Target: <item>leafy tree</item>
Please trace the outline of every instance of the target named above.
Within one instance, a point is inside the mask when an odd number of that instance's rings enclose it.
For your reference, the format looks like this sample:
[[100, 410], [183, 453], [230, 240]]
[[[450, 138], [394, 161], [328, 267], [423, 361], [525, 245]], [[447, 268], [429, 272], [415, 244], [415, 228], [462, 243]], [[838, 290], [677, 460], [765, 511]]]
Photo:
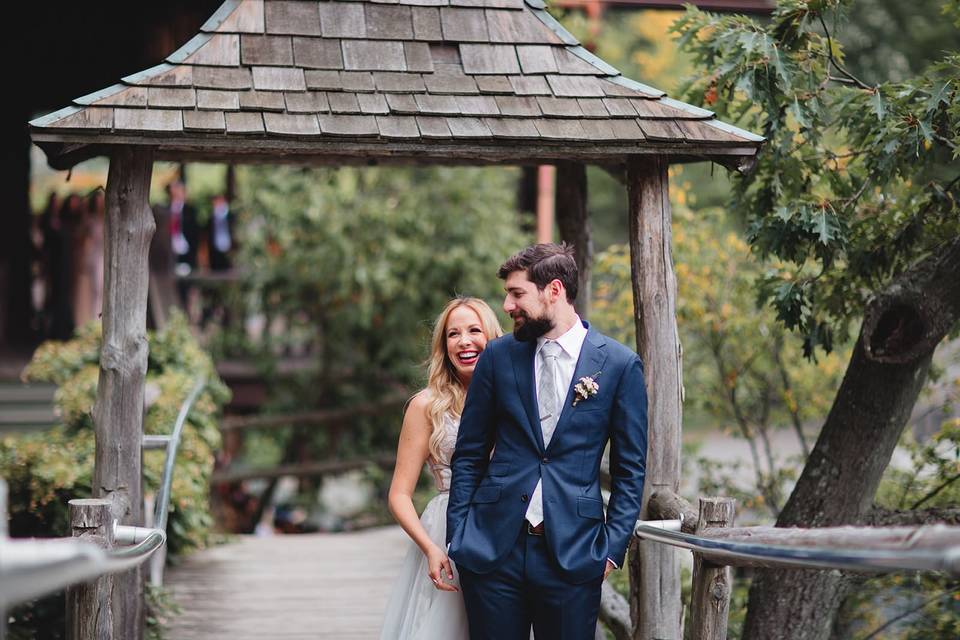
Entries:
[[[785, 489], [794, 479], [792, 468], [779, 461], [772, 440], [776, 425], [790, 425], [804, 454], [810, 449], [802, 426], [826, 415], [829, 390], [839, 384], [841, 356], [833, 353], [814, 364], [803, 360], [796, 345], [768, 308], [756, 308], [755, 281], [765, 270], [751, 255], [748, 245], [729, 226], [720, 210], [711, 207], [694, 211], [682, 205], [673, 206], [673, 249], [678, 286], [677, 315], [683, 348], [685, 405], [722, 429], [749, 443], [755, 476], [752, 486], [737, 485], [736, 496], [744, 507], [765, 509], [776, 518], [783, 503]], [[633, 336], [629, 249], [617, 244], [598, 256], [594, 320], [603, 328], [629, 344]], [[708, 458], [697, 460], [707, 484], [700, 487], [709, 495], [717, 495], [716, 464]], [[730, 482], [721, 493], [729, 494]]]
[[[495, 273], [504, 258], [530, 240], [518, 231], [514, 195], [517, 170], [507, 169], [341, 167], [336, 169], [312, 169], [247, 167], [238, 170], [241, 254], [237, 261], [248, 273], [235, 317], [266, 316], [265, 344], [255, 346], [268, 370], [290, 351], [307, 352], [314, 366], [295, 380], [266, 376], [272, 382], [267, 412], [368, 404], [391, 394], [406, 394], [423, 382], [423, 368], [432, 322], [448, 299], [460, 293], [487, 299], [498, 310], [503, 288]], [[283, 461], [343, 455], [355, 456], [394, 450], [400, 424], [399, 411], [355, 420], [337, 444], [315, 430], [296, 429], [286, 436], [274, 429], [268, 437], [278, 439]]]
[[[764, 133], [768, 140], [753, 173], [736, 179], [732, 207], [746, 215], [751, 247], [760, 259], [776, 258], [785, 265], [760, 281], [763, 295], [785, 327], [801, 335], [805, 357], [812, 359], [850, 338], [856, 338], [846, 373], [815, 447], [777, 522], [781, 526], [822, 526], [861, 522], [867, 515], [883, 473], [928, 373], [934, 349], [947, 335], [956, 334], [960, 312], [960, 223], [956, 164], [960, 111], [957, 89], [960, 55], [949, 53], [918, 76], [902, 81], [868, 85], [846, 67], [842, 47], [829, 28], [853, 4], [846, 0], [788, 0], [780, 3], [768, 25], [740, 16], [717, 17], [692, 9], [673, 27], [703, 73], [688, 84], [687, 98], [711, 104], [720, 116]], [[760, 571], [753, 582], [745, 633], [747, 637], [825, 638], [829, 635], [846, 583], [836, 573]], [[957, 2], [947, 4], [950, 19], [960, 23]]]

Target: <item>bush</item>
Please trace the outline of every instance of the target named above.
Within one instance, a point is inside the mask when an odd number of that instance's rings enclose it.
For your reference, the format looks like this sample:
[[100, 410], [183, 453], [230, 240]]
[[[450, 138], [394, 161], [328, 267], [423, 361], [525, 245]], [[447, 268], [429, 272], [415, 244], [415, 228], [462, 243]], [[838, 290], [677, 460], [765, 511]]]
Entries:
[[[95, 444], [92, 414], [98, 380], [101, 328], [97, 321], [79, 329], [72, 340], [65, 342], [50, 341], [40, 346], [24, 373], [25, 381], [56, 383], [55, 404], [62, 422], [46, 432], [4, 436], [0, 441], [0, 474], [9, 484], [10, 533], [12, 537], [70, 537], [68, 500], [91, 497]], [[221, 408], [229, 399], [229, 391], [216, 374], [212, 361], [194, 339], [184, 316], [175, 314], [165, 329], [148, 335], [150, 350], [146, 380], [148, 406], [143, 427], [146, 434], [167, 434], [171, 431], [181, 405], [194, 386], [199, 375], [207, 375], [207, 384], [195, 403], [184, 426], [174, 472], [168, 527], [168, 558], [208, 544], [213, 522], [208, 503], [208, 484], [220, 438], [217, 422]], [[22, 637], [55, 638], [62, 632], [63, 607], [49, 604], [63, 601], [56, 596], [12, 611], [11, 635], [16, 638], [20, 632], [33, 633]], [[144, 453], [144, 492], [156, 492], [162, 477], [165, 452], [155, 451]]]

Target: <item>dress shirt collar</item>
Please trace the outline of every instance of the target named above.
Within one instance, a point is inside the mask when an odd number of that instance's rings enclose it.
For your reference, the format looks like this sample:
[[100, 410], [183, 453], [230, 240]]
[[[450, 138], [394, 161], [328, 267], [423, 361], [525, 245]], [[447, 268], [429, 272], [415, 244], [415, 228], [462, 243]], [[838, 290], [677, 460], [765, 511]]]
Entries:
[[[574, 360], [578, 359], [584, 341], [588, 332], [578, 314], [576, 315], [574, 324], [568, 331], [554, 340], [560, 345], [566, 355], [571, 356]], [[539, 353], [547, 339], [542, 336], [537, 339], [537, 345], [535, 357], [539, 355]]]

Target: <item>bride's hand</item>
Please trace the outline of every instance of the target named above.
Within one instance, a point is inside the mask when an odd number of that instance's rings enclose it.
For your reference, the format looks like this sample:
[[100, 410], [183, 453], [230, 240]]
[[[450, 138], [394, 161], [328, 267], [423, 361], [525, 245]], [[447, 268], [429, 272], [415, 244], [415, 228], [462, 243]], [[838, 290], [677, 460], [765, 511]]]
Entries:
[[446, 581], [446, 579], [453, 580], [453, 574], [451, 562], [445, 552], [440, 548], [435, 546], [427, 553], [428, 569], [428, 575], [436, 588], [445, 591], [457, 592], [460, 590], [456, 586]]

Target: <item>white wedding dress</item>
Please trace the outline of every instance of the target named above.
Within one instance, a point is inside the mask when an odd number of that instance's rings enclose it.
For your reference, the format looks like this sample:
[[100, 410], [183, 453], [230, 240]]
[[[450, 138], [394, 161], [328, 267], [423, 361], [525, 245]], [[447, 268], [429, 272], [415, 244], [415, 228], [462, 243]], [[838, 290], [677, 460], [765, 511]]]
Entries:
[[[388, 602], [381, 634], [381, 640], [467, 640], [469, 636], [466, 613], [462, 593], [437, 590], [429, 577], [426, 557], [415, 543], [408, 541], [409, 547]], [[439, 493], [429, 501], [419, 520], [429, 536], [441, 549], [445, 548], [446, 517], [451, 475], [449, 464], [456, 442], [459, 419], [446, 415], [443, 420], [444, 436], [440, 446], [441, 460], [427, 459]], [[454, 567], [454, 584], [460, 588], [459, 577]]]

